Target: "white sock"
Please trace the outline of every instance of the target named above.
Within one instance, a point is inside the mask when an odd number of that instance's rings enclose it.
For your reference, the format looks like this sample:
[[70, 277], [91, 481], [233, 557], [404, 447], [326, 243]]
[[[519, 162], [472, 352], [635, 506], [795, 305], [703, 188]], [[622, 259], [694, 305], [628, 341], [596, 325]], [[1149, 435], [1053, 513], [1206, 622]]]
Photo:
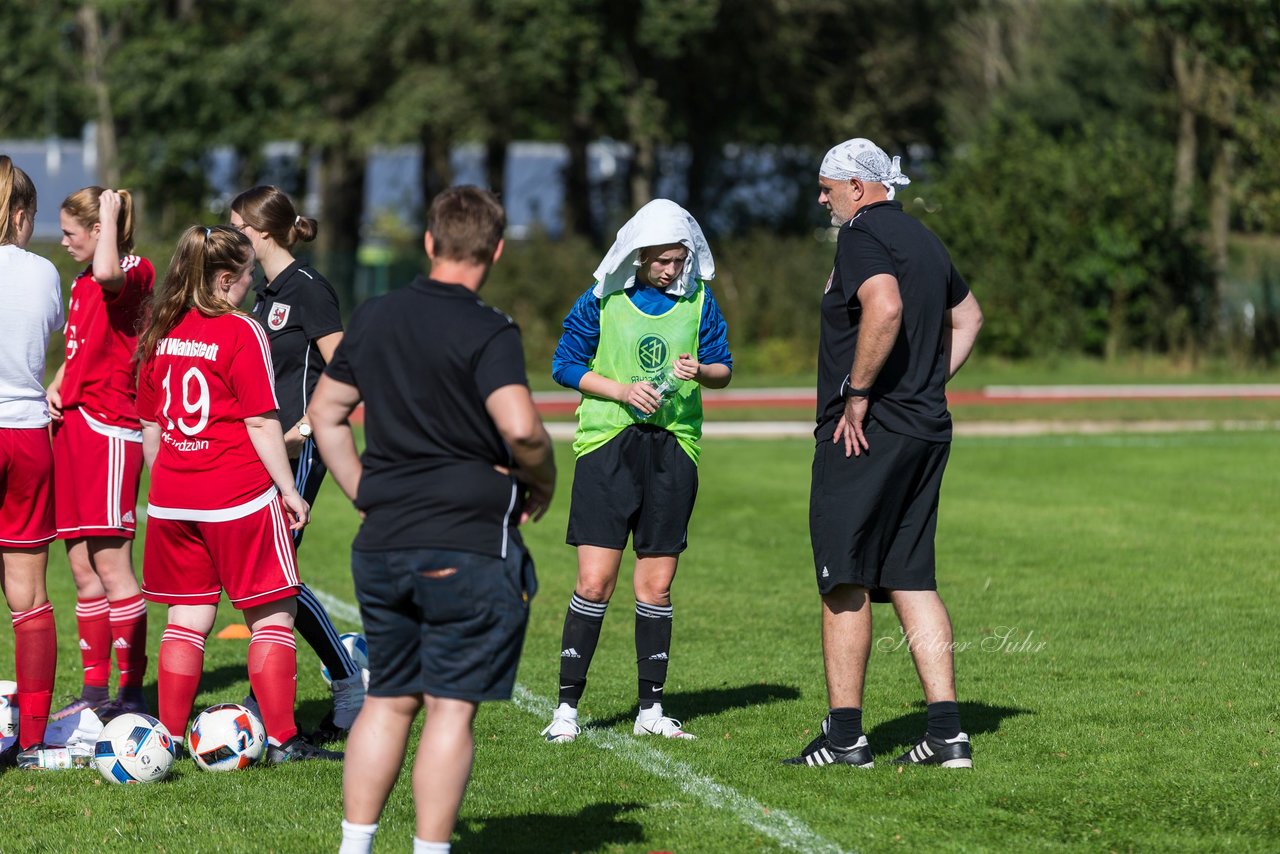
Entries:
[[565, 718], [576, 721], [578, 716], [578, 712], [577, 708], [572, 706], [567, 703], [560, 703], [553, 714], [554, 717]]
[[373, 839], [379, 823], [367, 824], [356, 824], [343, 820], [341, 824], [342, 830], [342, 843], [339, 850], [339, 854], [369, 854], [372, 850]]
[[413, 854], [449, 854], [451, 847], [451, 842], [430, 842], [414, 837]]

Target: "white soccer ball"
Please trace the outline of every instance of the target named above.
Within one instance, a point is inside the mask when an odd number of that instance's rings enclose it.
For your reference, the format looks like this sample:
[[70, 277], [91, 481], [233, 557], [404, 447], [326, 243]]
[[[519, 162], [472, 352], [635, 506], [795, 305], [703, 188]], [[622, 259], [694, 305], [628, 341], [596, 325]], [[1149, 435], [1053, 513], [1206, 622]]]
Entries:
[[17, 687], [16, 682], [9, 680], [0, 680], [0, 739], [11, 738], [17, 736], [19, 721], [19, 713], [17, 699]]
[[[368, 669], [368, 648], [366, 639], [362, 634], [351, 632], [340, 635], [340, 641], [346, 649], [359, 671], [364, 671]], [[327, 667], [321, 666], [321, 673], [326, 684], [331, 684], [332, 680]]]
[[174, 761], [173, 741], [166, 727], [157, 719], [145, 714], [127, 713], [115, 717], [105, 725], [94, 749], [94, 763], [103, 778], [112, 783], [149, 783], [164, 779], [169, 773]]
[[266, 751], [267, 739], [263, 723], [246, 707], [232, 703], [214, 705], [200, 713], [191, 725], [187, 741], [187, 747], [197, 766], [206, 771], [232, 771], [245, 768], [261, 759]]

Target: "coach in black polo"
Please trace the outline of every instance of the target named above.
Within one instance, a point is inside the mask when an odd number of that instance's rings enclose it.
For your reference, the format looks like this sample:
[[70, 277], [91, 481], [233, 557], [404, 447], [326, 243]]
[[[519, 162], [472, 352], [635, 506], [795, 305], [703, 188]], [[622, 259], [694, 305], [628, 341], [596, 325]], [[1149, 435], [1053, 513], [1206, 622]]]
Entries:
[[[369, 649], [369, 694], [348, 740], [344, 779], [344, 852], [368, 851], [382, 809], [398, 775], [411, 725], [425, 703], [426, 713], [413, 778], [418, 842], [446, 851], [471, 768], [473, 749], [471, 726], [479, 701], [510, 698], [536, 580], [517, 526], [542, 515], [551, 499], [556, 478], [551, 445], [528, 390], [519, 331], [509, 317], [485, 305], [475, 296], [501, 252], [506, 216], [493, 194], [473, 187], [454, 187], [432, 201], [425, 240], [432, 276], [363, 304], [354, 312], [346, 335], [317, 388], [308, 414], [321, 452], [335, 480], [364, 516], [352, 550], [353, 574]], [[364, 400], [366, 450], [359, 458], [347, 418]]]
[[823, 649], [830, 709], [819, 736], [788, 764], [873, 766], [872, 752], [862, 729], [862, 694], [872, 635], [871, 601], [893, 601], [926, 695], [928, 733], [896, 762], [972, 768], [969, 737], [961, 731], [954, 681], [949, 614], [936, 590], [934, 544], [940, 484], [949, 453], [951, 425], [944, 386], [969, 356], [982, 320], [980, 308], [937, 237], [893, 201], [894, 187], [909, 183], [894, 159], [866, 139], [853, 139], [834, 147], [823, 161], [819, 178], [819, 203], [828, 208], [839, 231], [834, 267], [822, 297], [816, 429], [810, 508], [810, 525], [818, 587], [823, 601]]

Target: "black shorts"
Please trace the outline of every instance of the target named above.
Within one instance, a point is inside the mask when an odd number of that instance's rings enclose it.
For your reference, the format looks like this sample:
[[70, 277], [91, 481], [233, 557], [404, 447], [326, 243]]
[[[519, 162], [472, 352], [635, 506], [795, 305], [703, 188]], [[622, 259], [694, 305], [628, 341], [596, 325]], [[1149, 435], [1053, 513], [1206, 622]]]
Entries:
[[949, 453], [949, 443], [928, 441], [873, 428], [867, 431], [869, 451], [846, 459], [843, 442], [819, 441], [815, 449], [810, 500], [810, 532], [819, 591], [824, 595], [840, 584], [854, 584], [870, 589], [872, 601], [888, 601], [887, 590], [936, 590], [934, 545], [940, 487]]
[[586, 545], [621, 550], [626, 547], [629, 533], [636, 554], [671, 555], [682, 553], [687, 545], [687, 530], [698, 488], [698, 468], [670, 431], [650, 424], [630, 425], [605, 445], [580, 457], [576, 462], [567, 534], [568, 545]]
[[[303, 498], [310, 506], [314, 504], [327, 470], [315, 445], [314, 438], [309, 438], [305, 440], [299, 457], [290, 461], [295, 480], [295, 487]], [[295, 549], [300, 547], [306, 528], [292, 532]]]
[[352, 568], [368, 649], [370, 676], [368, 694], [389, 697], [425, 694], [476, 702], [511, 698], [528, 618], [528, 604], [537, 588], [532, 559], [519, 544], [511, 542], [506, 560], [468, 552], [434, 549], [417, 549], [381, 552], [352, 550]]

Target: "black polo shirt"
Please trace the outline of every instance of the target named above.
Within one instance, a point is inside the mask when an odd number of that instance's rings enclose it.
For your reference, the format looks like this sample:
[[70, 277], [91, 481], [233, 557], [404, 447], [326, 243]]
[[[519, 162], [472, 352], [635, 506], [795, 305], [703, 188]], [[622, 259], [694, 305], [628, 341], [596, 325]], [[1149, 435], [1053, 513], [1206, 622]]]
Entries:
[[512, 539], [519, 543], [516, 526], [520, 510], [515, 480], [494, 470], [494, 465], [512, 466], [510, 453], [484, 406], [488, 396], [501, 387], [527, 383], [520, 331], [508, 316], [490, 307], [463, 286], [442, 283], [420, 276], [409, 286], [367, 301], [354, 312], [347, 332], [326, 372], [331, 378], [358, 388], [364, 403], [366, 444], [356, 506], [367, 514], [352, 548], [369, 551], [427, 548], [454, 549], [503, 558]]
[[902, 321], [899, 335], [871, 390], [868, 421], [889, 431], [932, 441], [949, 441], [952, 428], [945, 395], [948, 364], [943, 352], [943, 331], [947, 311], [962, 302], [970, 289], [952, 264], [944, 244], [926, 227], [904, 211], [898, 201], [884, 201], [867, 206], [839, 230], [834, 267], [822, 300], [817, 393], [817, 439], [830, 439], [844, 407], [844, 385], [854, 359], [861, 316], [857, 291], [872, 275], [887, 274], [897, 277], [902, 301]]
[[326, 279], [310, 266], [296, 259], [270, 282], [260, 282], [255, 288], [257, 297], [252, 311], [266, 329], [269, 339], [275, 379], [275, 392], [280, 406], [279, 415], [283, 429], [288, 432], [301, 418], [324, 366], [324, 361], [315, 343], [317, 339], [343, 330], [336, 291]]

